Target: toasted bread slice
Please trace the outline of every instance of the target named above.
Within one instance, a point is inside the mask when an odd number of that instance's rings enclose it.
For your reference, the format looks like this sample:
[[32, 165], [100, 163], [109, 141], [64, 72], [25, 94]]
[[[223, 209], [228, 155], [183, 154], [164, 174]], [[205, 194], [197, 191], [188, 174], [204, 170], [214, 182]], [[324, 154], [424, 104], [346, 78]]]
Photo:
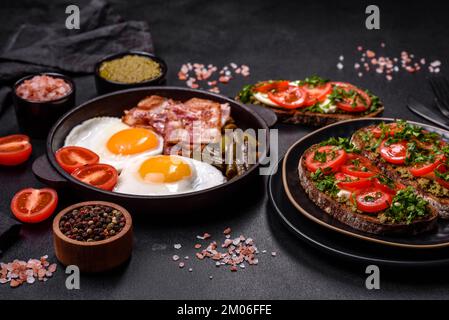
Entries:
[[[341, 121], [362, 118], [370, 118], [380, 116], [384, 110], [383, 106], [378, 107], [376, 110], [370, 113], [322, 113], [309, 111], [295, 110], [289, 110], [271, 107], [272, 106], [267, 106], [254, 99], [250, 99], [253, 106], [259, 107], [263, 107], [268, 108], [274, 112], [277, 116], [279, 121], [284, 123], [295, 124], [301, 124], [316, 127], [322, 127], [334, 123]], [[238, 100], [238, 96], [234, 99]]]
[[365, 149], [366, 145], [362, 138], [362, 134], [373, 129], [374, 125], [360, 129], [352, 135], [351, 141], [355, 147], [362, 151], [362, 154], [370, 159], [390, 178], [396, 181], [400, 181], [404, 185], [413, 187], [417, 192], [421, 196], [429, 202], [437, 211], [440, 217], [445, 219], [449, 219], [449, 196], [437, 196], [433, 194], [419, 182], [425, 178], [417, 178], [410, 176], [405, 176], [398, 171], [399, 168], [404, 166], [390, 164], [386, 162], [376, 153]]
[[408, 224], [404, 222], [399, 223], [395, 222], [383, 221], [376, 215], [362, 213], [356, 210], [351, 206], [343, 202], [338, 201], [325, 192], [320, 191], [317, 187], [305, 165], [305, 156], [317, 146], [315, 145], [308, 149], [301, 158], [298, 166], [299, 180], [301, 185], [311, 200], [328, 214], [343, 223], [355, 229], [365, 232], [375, 234], [405, 234], [414, 235], [428, 231], [432, 229], [436, 226], [438, 215], [437, 210], [430, 205], [430, 213], [424, 217], [415, 219], [414, 221]]

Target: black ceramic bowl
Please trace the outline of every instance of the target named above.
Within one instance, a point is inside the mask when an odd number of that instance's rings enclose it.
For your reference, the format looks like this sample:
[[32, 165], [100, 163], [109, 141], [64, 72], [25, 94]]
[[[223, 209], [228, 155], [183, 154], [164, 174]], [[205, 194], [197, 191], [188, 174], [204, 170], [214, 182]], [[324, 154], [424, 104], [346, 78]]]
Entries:
[[[18, 123], [21, 131], [34, 138], [43, 138], [47, 137], [49, 130], [60, 117], [75, 106], [75, 101], [76, 89], [74, 81], [70, 78], [64, 75], [57, 73], [48, 72], [46, 73], [32, 74], [22, 78], [15, 83], [12, 88], [12, 96]], [[67, 82], [71, 87], [71, 91], [65, 96], [55, 100], [41, 102], [25, 100], [16, 94], [16, 88], [25, 81], [37, 75], [47, 75], [56, 78], [60, 78]]]
[[[96, 87], [98, 94], [103, 94], [126, 89], [141, 87], [154, 86], [161, 85], [165, 83], [165, 79], [167, 72], [167, 66], [164, 60], [150, 53], [139, 51], [131, 51], [133, 50], [124, 52], [107, 56], [98, 62], [96, 63], [94, 71]], [[161, 69], [161, 74], [156, 78], [149, 80], [141, 82], [135, 83], [124, 83], [112, 81], [106, 79], [100, 76], [99, 71], [100, 67], [105, 61], [110, 61], [127, 55], [137, 55], [146, 57], [153, 60], [159, 64]]]
[[54, 155], [56, 151], [64, 145], [65, 138], [74, 127], [84, 121], [95, 117], [108, 116], [120, 117], [126, 109], [136, 105], [143, 98], [150, 95], [159, 95], [177, 100], [184, 101], [194, 97], [208, 99], [222, 103], [228, 103], [231, 107], [231, 114], [238, 127], [243, 130], [251, 128], [257, 132], [258, 129], [269, 129], [264, 119], [251, 109], [244, 105], [224, 96], [204, 91], [186, 88], [168, 87], [145, 87], [126, 90], [109, 94], [95, 98], [79, 106], [63, 116], [52, 129], [47, 139], [47, 154], [37, 159], [33, 165], [33, 171], [39, 180], [55, 188], [62, 188], [66, 187], [72, 190], [76, 190], [76, 195], [83, 199], [91, 199], [115, 202], [134, 212], [140, 212], [148, 214], [167, 213], [181, 213], [193, 211], [207, 207], [219, 208], [221, 204], [228, 202], [239, 194], [245, 194], [259, 175], [259, 165], [265, 161], [265, 155], [260, 156], [258, 162], [242, 175], [234, 178], [216, 187], [189, 193], [175, 195], [153, 196], [147, 196], [124, 194], [102, 190], [80, 182], [64, 171], [57, 163]]

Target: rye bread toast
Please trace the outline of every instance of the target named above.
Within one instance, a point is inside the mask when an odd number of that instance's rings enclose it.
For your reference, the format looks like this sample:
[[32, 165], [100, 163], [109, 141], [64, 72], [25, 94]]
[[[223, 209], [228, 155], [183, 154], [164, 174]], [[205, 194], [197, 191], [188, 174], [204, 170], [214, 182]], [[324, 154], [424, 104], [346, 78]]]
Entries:
[[[300, 124], [317, 127], [320, 127], [341, 121], [362, 118], [369, 118], [378, 116], [382, 114], [384, 110], [384, 106], [377, 97], [368, 92], [364, 93], [366, 96], [371, 98], [371, 103], [368, 110], [359, 112], [350, 112], [344, 111], [338, 108], [332, 112], [325, 112], [319, 107], [312, 106], [306, 107], [302, 107], [295, 109], [289, 109], [268, 105], [258, 100], [255, 96], [255, 88], [264, 81], [253, 86], [249, 85], [244, 87], [235, 99], [244, 103], [249, 103], [257, 107], [264, 107], [273, 111], [277, 116], [280, 122], [292, 124]], [[332, 83], [337, 84], [337, 82], [332, 82], [315, 76], [298, 82], [301, 83], [309, 83], [317, 80], [320, 83]], [[328, 97], [335, 93], [332, 91], [325, 97]]]
[[327, 193], [320, 191], [312, 178], [312, 174], [307, 169], [305, 162], [306, 155], [316, 149], [318, 145], [314, 145], [307, 150], [301, 158], [298, 165], [298, 171], [300, 184], [313, 202], [325, 212], [339, 221], [357, 230], [374, 234], [403, 234], [414, 235], [428, 231], [434, 228], [437, 223], [438, 214], [435, 208], [429, 205], [429, 212], [426, 216], [417, 218], [410, 223], [402, 222], [398, 222], [382, 221], [378, 216], [380, 215], [367, 214], [359, 211], [347, 202], [343, 202], [339, 201]]
[[[374, 125], [357, 130], [352, 136], [351, 142], [361, 151], [363, 155], [372, 160], [376, 165], [379, 168], [390, 178], [396, 181], [398, 181], [407, 186], [411, 186], [416, 190], [418, 194], [428, 201], [437, 211], [440, 217], [445, 219], [449, 219], [449, 196], [438, 196], [429, 192], [430, 189], [421, 183], [425, 178], [416, 178], [410, 175], [399, 172], [397, 168], [406, 167], [399, 165], [393, 165], [388, 163], [381, 158], [378, 153], [366, 149], [367, 144], [362, 138], [363, 133], [369, 132], [373, 129]], [[449, 190], [447, 190], [447, 194], [449, 195]]]
[[370, 118], [380, 116], [384, 110], [383, 106], [372, 112], [367, 114], [363, 114], [335, 113], [319, 113], [310, 111], [292, 110], [285, 110], [266, 106], [259, 103], [252, 103], [255, 105], [262, 107], [270, 108], [277, 116], [279, 120], [284, 123], [295, 124], [301, 124], [309, 126], [318, 127], [322, 127], [334, 123], [341, 121], [362, 118]]

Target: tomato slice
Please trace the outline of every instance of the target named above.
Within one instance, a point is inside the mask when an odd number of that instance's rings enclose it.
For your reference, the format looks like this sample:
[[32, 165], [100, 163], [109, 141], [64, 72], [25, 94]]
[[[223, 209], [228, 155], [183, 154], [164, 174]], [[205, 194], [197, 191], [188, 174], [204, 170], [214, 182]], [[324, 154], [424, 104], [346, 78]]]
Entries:
[[369, 159], [359, 155], [352, 154], [348, 155], [348, 159], [345, 164], [341, 166], [341, 171], [346, 174], [361, 178], [369, 178], [374, 176], [378, 171], [376, 167], [372, 165]]
[[39, 189], [27, 188], [16, 193], [13, 198], [10, 205], [11, 210], [16, 218], [21, 221], [27, 223], [37, 223], [45, 220], [51, 216], [57, 207], [58, 200], [58, 196], [55, 190], [49, 188]]
[[317, 102], [321, 102], [325, 100], [332, 90], [332, 86], [330, 82], [327, 82], [327, 83], [317, 86], [304, 85], [302, 87], [305, 91], [307, 94], [307, 98], [304, 103], [304, 106], [311, 106], [317, 103]]
[[348, 112], [363, 112], [367, 110], [371, 104], [371, 100], [368, 94], [364, 91], [358, 88], [351, 84], [342, 82], [332, 82], [332, 85], [337, 87], [343, 90], [348, 93], [354, 93], [354, 96], [345, 98], [344, 100], [337, 103], [338, 109]]
[[359, 190], [364, 189], [368, 187], [372, 184], [371, 180], [367, 178], [360, 178], [340, 172], [338, 172], [335, 176], [336, 180], [342, 182], [338, 182], [337, 185], [340, 189], [343, 189], [351, 191]]
[[302, 88], [298, 86], [294, 85], [289, 85], [287, 89], [283, 90], [268, 91], [268, 97], [271, 101], [280, 106], [287, 109], [295, 109], [304, 106], [304, 103], [307, 97], [307, 92]]
[[99, 162], [99, 156], [91, 150], [82, 147], [74, 146], [67, 146], [69, 147], [64, 147], [58, 150], [55, 155], [56, 159], [58, 163], [66, 172], [71, 173], [77, 169], [85, 165], [90, 164], [95, 164]]
[[433, 163], [419, 164], [418, 164], [413, 167], [409, 168], [409, 172], [414, 176], [417, 177], [426, 175], [433, 172], [436, 168], [440, 166], [446, 159], [444, 155], [438, 155]]
[[117, 183], [118, 175], [117, 170], [113, 167], [109, 165], [105, 164], [94, 164], [90, 165], [86, 165], [75, 170], [71, 175], [77, 179], [85, 183], [101, 189], [111, 191]]
[[16, 135], [11, 135], [0, 138], [0, 165], [11, 166], [17, 165], [22, 163], [28, 160], [32, 152], [32, 146], [30, 140], [28, 136], [19, 134], [14, 134]]
[[394, 186], [390, 186], [386, 184], [381, 182], [378, 178], [374, 178], [376, 179], [373, 179], [373, 186], [381, 190], [390, 194], [395, 195], [397, 192], [398, 191], [405, 188], [405, 187], [406, 186], [399, 182], [393, 182], [394, 184]]
[[388, 208], [392, 202], [392, 195], [386, 192], [385, 192], [378, 188], [373, 187], [371, 188], [365, 189], [355, 193], [355, 201], [358, 209], [364, 212], [369, 213], [374, 213], [382, 211]]
[[402, 141], [386, 145], [386, 140], [384, 140], [381, 144], [380, 149], [380, 153], [382, 158], [386, 161], [393, 164], [404, 164], [405, 162], [407, 151], [407, 143], [406, 141]]
[[445, 188], [448, 189], [449, 189], [449, 182], [446, 181], [438, 177], [435, 177], [435, 181]]
[[395, 136], [393, 135], [401, 130], [398, 126], [397, 123], [392, 123], [390, 124], [385, 124], [383, 129], [379, 126], [376, 127], [372, 129], [372, 133], [375, 138], [380, 138], [382, 135], [383, 132], [385, 134], [385, 138]]
[[256, 84], [256, 85], [253, 90], [257, 92], [263, 93], [267, 93], [271, 91], [283, 91], [288, 89], [289, 85], [289, 81], [280, 80], [282, 81], [271, 81], [263, 82]]
[[337, 172], [342, 164], [346, 161], [347, 157], [347, 153], [343, 149], [339, 149], [334, 146], [321, 146], [316, 150], [309, 153], [306, 157], [305, 162], [306, 166], [309, 171], [314, 172], [319, 169], [322, 169], [324, 173]]

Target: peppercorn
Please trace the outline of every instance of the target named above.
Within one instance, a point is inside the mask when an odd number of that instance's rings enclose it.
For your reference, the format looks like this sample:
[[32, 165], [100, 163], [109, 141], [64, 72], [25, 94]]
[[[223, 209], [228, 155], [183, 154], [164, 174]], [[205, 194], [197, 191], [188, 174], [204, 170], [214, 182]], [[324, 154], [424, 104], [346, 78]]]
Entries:
[[86, 206], [72, 210], [61, 217], [59, 226], [61, 231], [68, 237], [75, 240], [80, 241], [90, 242], [103, 240], [113, 236], [121, 232], [126, 223], [125, 217], [120, 211], [107, 206], [99, 205], [97, 206]]

